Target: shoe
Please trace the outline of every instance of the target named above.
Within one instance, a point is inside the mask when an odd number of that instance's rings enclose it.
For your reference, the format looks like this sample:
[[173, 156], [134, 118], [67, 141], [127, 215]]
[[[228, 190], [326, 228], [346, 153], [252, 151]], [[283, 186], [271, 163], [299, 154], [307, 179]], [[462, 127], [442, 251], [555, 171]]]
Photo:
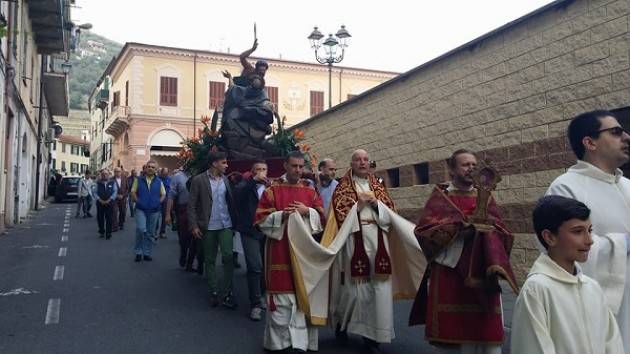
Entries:
[[293, 348], [291, 348], [288, 352], [292, 354], [302, 353], [306, 353], [307, 352], [301, 349]]
[[211, 292], [210, 297], [210, 302], [212, 307], [217, 307], [219, 304], [219, 296], [217, 292]]
[[106, 238], [107, 240], [111, 239], [112, 235], [110, 234], [106, 236]]
[[152, 243], [155, 245], [157, 245], [158, 238], [156, 237], [155, 237], [150, 238], [152, 239]]
[[118, 228], [114, 228], [113, 230], [112, 228], [112, 232], [117, 232], [120, 230]]
[[120, 225], [119, 228], [120, 232], [121, 231], [124, 229], [123, 225]]
[[89, 218], [94, 217], [89, 213], [87, 213], [87, 217]]
[[263, 309], [259, 307], [253, 307], [251, 310], [251, 311], [249, 316], [252, 321], [260, 321], [262, 318]]
[[168, 237], [164, 234], [160, 234], [159, 238], [161, 239], [165, 239]]
[[236, 309], [238, 305], [237, 304], [235, 300], [233, 295], [231, 293], [227, 293], [229, 294], [225, 296], [222, 303], [223, 306], [228, 308], [231, 309]]
[[347, 342], [348, 340], [348, 335], [346, 330], [341, 330], [341, 324], [337, 324], [336, 328], [335, 329], [335, 339], [339, 342]]
[[151, 261], [153, 260], [151, 256], [144, 255], [143, 258], [144, 261]]
[[99, 238], [103, 238], [106, 236], [104, 234], [100, 233], [99, 234]]
[[142, 260], [142, 256], [140, 255], [136, 255], [134, 261], [136, 262], [140, 262]]
[[365, 354], [380, 354], [381, 352], [379, 347], [379, 343], [371, 339], [364, 337], [363, 338]]

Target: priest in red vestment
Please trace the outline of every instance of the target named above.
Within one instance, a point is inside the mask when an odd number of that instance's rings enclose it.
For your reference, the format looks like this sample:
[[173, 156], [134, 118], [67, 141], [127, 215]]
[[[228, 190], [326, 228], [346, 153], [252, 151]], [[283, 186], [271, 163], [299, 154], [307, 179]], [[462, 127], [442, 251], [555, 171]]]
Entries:
[[449, 172], [452, 178], [450, 183], [436, 186], [425, 207], [415, 230], [416, 235], [429, 264], [424, 276], [410, 315], [410, 325], [425, 324], [425, 338], [435, 345], [460, 345], [462, 353], [477, 353], [500, 354], [504, 336], [501, 300], [501, 289], [498, 283], [499, 277], [507, 281], [514, 291], [519, 292], [509, 261], [509, 256], [514, 238], [501, 221], [494, 198], [490, 197], [487, 207], [490, 230], [477, 229], [469, 218], [476, 208], [477, 193], [470, 175], [478, 162], [474, 152], [463, 149], [455, 152], [448, 161]]
[[[317, 329], [311, 325], [325, 325], [325, 317], [320, 320], [311, 314], [307, 291], [304, 284], [308, 282], [308, 274], [303, 274], [300, 264], [301, 250], [295, 250], [288, 233], [295, 233], [307, 238], [322, 231], [323, 217], [323, 207], [321, 199], [315, 189], [305, 180], [301, 179], [304, 168], [304, 156], [298, 152], [292, 152], [285, 161], [286, 174], [265, 190], [259, 202], [254, 222], [267, 237], [265, 253], [265, 273], [268, 307], [264, 338], [264, 348], [268, 350], [282, 350], [286, 349], [303, 350], [317, 350]], [[295, 212], [301, 216], [300, 225], [307, 225], [302, 229], [291, 229], [293, 224], [289, 220], [295, 217]], [[311, 244], [314, 249], [318, 243], [314, 239]], [[310, 247], [308, 242], [302, 242], [306, 247]], [[302, 232], [306, 228], [309, 232]]]

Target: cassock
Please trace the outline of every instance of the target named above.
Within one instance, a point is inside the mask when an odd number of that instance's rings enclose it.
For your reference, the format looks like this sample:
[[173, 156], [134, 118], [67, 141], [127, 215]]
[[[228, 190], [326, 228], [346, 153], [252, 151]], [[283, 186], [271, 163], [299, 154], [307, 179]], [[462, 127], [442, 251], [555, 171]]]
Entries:
[[[371, 175], [366, 178], [353, 177], [351, 169], [340, 181], [333, 195], [322, 244], [327, 247], [330, 242], [344, 243], [331, 269], [330, 312], [332, 326], [373, 340], [380, 343], [389, 343], [395, 336], [393, 322], [393, 299], [411, 299], [417, 291], [426, 263], [422, 251], [413, 234], [414, 225], [394, 212], [394, 204], [384, 186]], [[357, 211], [358, 193], [372, 193], [378, 201], [377, 209], [368, 205]]]
[[618, 169], [614, 174], [607, 173], [593, 165], [583, 161], [579, 161], [576, 165], [572, 166], [566, 173], [558, 177], [551, 185], [547, 192], [548, 195], [559, 195], [575, 199], [582, 202], [590, 208], [591, 212], [590, 218], [593, 224], [593, 230], [592, 235], [594, 243], [591, 248], [588, 259], [582, 266], [584, 273], [598, 281], [603, 291], [608, 305], [616, 316], [624, 344], [626, 348], [625, 353], [630, 353], [630, 274], [627, 270], [630, 266], [630, 260], [627, 256], [628, 252], [628, 233], [630, 233], [630, 180], [624, 177], [622, 171]]
[[[306, 350], [317, 350], [317, 329], [311, 326], [310, 307], [305, 288], [305, 278], [296, 255], [300, 250], [295, 248], [288, 236], [289, 234], [307, 247], [318, 244], [311, 238], [313, 234], [322, 231], [323, 206], [321, 200], [315, 189], [302, 179], [296, 184], [290, 184], [281, 179], [274, 182], [263, 194], [259, 202], [255, 217], [255, 224], [268, 236], [265, 247], [265, 276], [268, 306], [264, 338], [264, 348], [271, 350], [279, 350], [287, 348]], [[309, 215], [301, 218], [298, 213], [291, 214], [292, 225], [282, 218], [283, 210], [295, 202], [300, 202], [309, 207]], [[308, 256], [304, 262], [308, 264]]]
[[542, 253], [533, 265], [517, 299], [513, 313], [511, 347], [511, 354], [618, 354], [623, 353], [623, 346], [615, 318], [611, 310], [606, 306], [603, 292], [598, 283], [584, 274], [576, 264], [576, 275], [568, 273], [548, 256]]
[[496, 204], [493, 198], [489, 198], [487, 211], [491, 230], [487, 231], [478, 230], [468, 222], [468, 218], [476, 209], [477, 193], [474, 188], [469, 191], [459, 191], [449, 184], [443, 184], [435, 187], [425, 207], [415, 230], [418, 240], [429, 262], [429, 268], [425, 274], [410, 315], [409, 325], [425, 324], [425, 338], [435, 344], [461, 344], [463, 352], [471, 350], [475, 352], [500, 353], [504, 337], [500, 291], [498, 277], [506, 279], [514, 291], [518, 294], [518, 289], [509, 261], [513, 237], [503, 224], [498, 214]]

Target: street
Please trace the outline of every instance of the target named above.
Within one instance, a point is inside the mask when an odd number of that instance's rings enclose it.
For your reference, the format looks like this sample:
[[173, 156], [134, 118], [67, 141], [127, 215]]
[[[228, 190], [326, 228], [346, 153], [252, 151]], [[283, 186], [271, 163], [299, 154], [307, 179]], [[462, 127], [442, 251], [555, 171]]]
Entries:
[[[178, 265], [178, 246], [176, 233], [169, 230], [168, 239], [160, 239], [154, 250], [154, 261], [134, 263], [132, 249], [135, 223], [133, 218], [128, 218], [125, 229], [114, 234], [111, 240], [98, 239], [96, 218], [74, 218], [76, 204], [49, 204], [29, 220], [0, 237], [0, 267], [4, 270], [0, 275], [0, 353], [119, 353], [142, 352], [168, 353], [262, 353], [263, 322], [250, 321], [244, 266], [236, 271], [235, 290], [239, 305], [237, 310], [210, 307], [204, 279], [195, 273], [184, 272]], [[406, 326], [411, 302], [396, 302], [395, 307], [395, 322], [396, 338], [392, 344], [381, 345], [384, 353], [434, 353], [433, 348], [424, 341], [423, 328]], [[351, 335], [348, 344], [340, 346], [334, 339], [334, 332], [329, 328], [320, 328], [320, 353], [361, 353], [361, 339]]]

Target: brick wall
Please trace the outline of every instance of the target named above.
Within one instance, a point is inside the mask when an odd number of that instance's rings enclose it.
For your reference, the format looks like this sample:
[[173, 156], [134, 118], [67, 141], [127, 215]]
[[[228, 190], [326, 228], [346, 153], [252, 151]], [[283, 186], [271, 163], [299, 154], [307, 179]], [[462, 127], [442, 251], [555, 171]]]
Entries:
[[569, 119], [578, 113], [598, 108], [613, 109], [630, 106], [630, 34], [628, 30], [630, 2], [623, 0], [577, 0], [563, 3], [490, 35], [482, 40], [402, 75], [390, 83], [299, 125], [306, 133], [308, 142], [319, 155], [334, 158], [342, 168], [349, 165], [350, 154], [357, 148], [366, 149], [377, 162], [379, 175], [391, 184], [386, 170], [398, 169], [399, 185], [391, 190], [402, 214], [415, 221], [431, 189], [430, 185], [417, 185], [416, 165], [427, 163], [429, 184], [447, 179], [444, 161], [456, 148], [468, 148], [480, 152], [483, 157], [491, 159], [503, 175], [503, 180], [495, 195], [508, 225], [517, 236], [512, 259], [521, 280], [538, 253], [530, 222], [531, 206], [544, 192], [551, 181], [575, 161], [564, 137]]

